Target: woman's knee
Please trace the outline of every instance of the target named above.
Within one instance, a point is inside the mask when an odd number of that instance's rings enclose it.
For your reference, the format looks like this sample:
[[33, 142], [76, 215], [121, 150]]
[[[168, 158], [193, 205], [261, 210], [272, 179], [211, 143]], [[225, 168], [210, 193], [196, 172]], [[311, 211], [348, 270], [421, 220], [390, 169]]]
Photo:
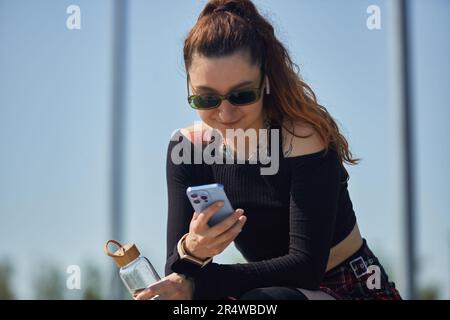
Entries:
[[294, 288], [284, 287], [266, 287], [264, 288], [259, 288], [253, 289], [243, 294], [240, 298], [242, 300], [307, 300], [306, 296], [302, 293]]

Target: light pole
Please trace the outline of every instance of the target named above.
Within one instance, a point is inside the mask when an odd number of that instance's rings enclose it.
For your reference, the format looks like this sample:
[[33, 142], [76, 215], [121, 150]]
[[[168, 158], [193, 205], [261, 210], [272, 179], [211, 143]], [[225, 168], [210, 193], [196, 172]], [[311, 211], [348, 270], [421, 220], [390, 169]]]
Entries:
[[409, 25], [408, 20], [409, 14], [406, 0], [393, 0], [389, 2], [393, 16], [393, 40], [392, 44], [393, 48], [393, 63], [396, 88], [396, 105], [399, 109], [399, 144], [401, 168], [401, 198], [403, 211], [401, 221], [402, 243], [401, 247], [402, 265], [402, 281], [404, 288], [403, 296], [407, 299], [416, 299], [416, 284], [415, 280], [416, 268], [415, 221], [415, 191], [414, 168], [413, 113], [412, 80], [411, 76], [410, 45]]
[[[111, 123], [110, 160], [111, 170], [110, 175], [111, 179], [110, 186], [111, 237], [123, 243], [124, 217], [124, 196], [125, 166], [126, 100], [126, 65], [127, 5], [126, 0], [114, 0], [113, 5], [113, 18], [112, 22], [113, 26], [112, 63], [112, 102]], [[116, 299], [123, 299], [123, 287], [118, 275], [117, 267], [114, 265], [113, 273], [111, 283], [111, 298]]]

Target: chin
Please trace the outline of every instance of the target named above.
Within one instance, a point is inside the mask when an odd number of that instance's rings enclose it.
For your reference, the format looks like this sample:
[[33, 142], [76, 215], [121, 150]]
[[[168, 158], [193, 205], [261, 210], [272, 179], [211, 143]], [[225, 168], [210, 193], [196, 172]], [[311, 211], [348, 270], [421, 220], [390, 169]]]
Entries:
[[216, 122], [216, 127], [220, 129], [244, 129], [245, 131], [245, 127], [242, 125], [245, 124], [241, 121], [236, 121], [238, 122], [230, 123], [226, 123]]

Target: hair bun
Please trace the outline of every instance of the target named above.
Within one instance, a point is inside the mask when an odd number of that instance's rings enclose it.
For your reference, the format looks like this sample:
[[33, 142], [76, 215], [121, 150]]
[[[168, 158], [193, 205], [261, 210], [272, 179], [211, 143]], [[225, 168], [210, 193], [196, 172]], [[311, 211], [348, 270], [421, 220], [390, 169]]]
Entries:
[[230, 11], [230, 12], [236, 9], [236, 3], [234, 2], [228, 2], [228, 3], [217, 6], [213, 11], [214, 12]]
[[226, 3], [218, 6], [213, 10], [213, 13], [226, 12], [234, 13], [244, 18], [248, 18], [243, 9], [244, 8], [241, 8], [237, 2], [233, 1], [230, 1]]

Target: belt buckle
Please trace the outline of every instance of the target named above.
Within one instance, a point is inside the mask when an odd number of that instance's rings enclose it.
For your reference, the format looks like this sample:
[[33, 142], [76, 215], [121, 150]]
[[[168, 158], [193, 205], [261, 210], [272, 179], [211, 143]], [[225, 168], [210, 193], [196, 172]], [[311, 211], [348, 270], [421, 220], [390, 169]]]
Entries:
[[365, 262], [362, 256], [360, 256], [349, 262], [351, 263], [349, 263], [355, 275], [358, 279], [364, 275], [368, 272], [366, 263]]

